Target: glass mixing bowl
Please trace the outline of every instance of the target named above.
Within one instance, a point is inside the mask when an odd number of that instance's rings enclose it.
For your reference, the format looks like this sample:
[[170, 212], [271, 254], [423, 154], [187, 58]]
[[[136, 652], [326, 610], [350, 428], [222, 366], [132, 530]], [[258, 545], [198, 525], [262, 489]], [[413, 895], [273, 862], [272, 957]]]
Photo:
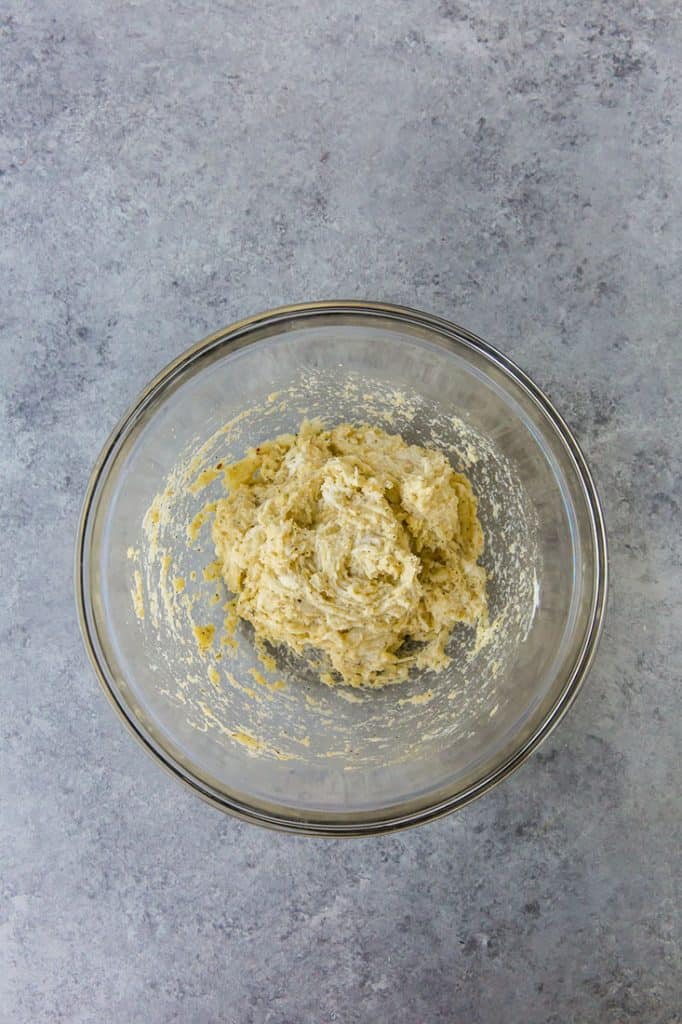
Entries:
[[[76, 565], [77, 600], [83, 637], [97, 674], [112, 703], [135, 736], [162, 764], [214, 805], [254, 822], [308, 834], [343, 835], [373, 834], [425, 821], [466, 804], [511, 773], [554, 728], [575, 697], [595, 652], [604, 612], [607, 570], [604, 524], [595, 488], [577, 443], [546, 397], [509, 359], [461, 327], [411, 309], [359, 302], [327, 302], [285, 307], [239, 322], [193, 346], [156, 377], [113, 431], [92, 473], [79, 528]], [[379, 424], [413, 442], [439, 447], [473, 482], [486, 541], [490, 622], [488, 629], [455, 628], [450, 644], [451, 663], [443, 672], [421, 672], [402, 684], [372, 691], [326, 686], [306, 661], [284, 650], [260, 652], [246, 623], [229, 623], [228, 597], [216, 572], [210, 535], [211, 503], [223, 492], [218, 467], [280, 432], [295, 432], [303, 418], [316, 416], [330, 426], [346, 420]]]

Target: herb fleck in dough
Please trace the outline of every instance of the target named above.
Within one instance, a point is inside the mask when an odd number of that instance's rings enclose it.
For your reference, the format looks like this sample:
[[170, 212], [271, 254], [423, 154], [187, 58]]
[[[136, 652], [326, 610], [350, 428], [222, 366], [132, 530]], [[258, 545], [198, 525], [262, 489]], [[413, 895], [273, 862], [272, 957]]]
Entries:
[[440, 669], [450, 661], [444, 649], [455, 623], [475, 624], [487, 616], [485, 570], [476, 563], [485, 544], [469, 479], [454, 471], [443, 454], [411, 444], [376, 427], [342, 424], [328, 431], [315, 421], [303, 423], [297, 435], [283, 435], [254, 449], [225, 471], [229, 494], [217, 503], [212, 527], [213, 541], [226, 585], [236, 596], [236, 613], [253, 624], [257, 637], [273, 644], [286, 644], [299, 654], [313, 649], [323, 655], [323, 668], [332, 669], [336, 681], [352, 686], [380, 686], [405, 679], [411, 667]]

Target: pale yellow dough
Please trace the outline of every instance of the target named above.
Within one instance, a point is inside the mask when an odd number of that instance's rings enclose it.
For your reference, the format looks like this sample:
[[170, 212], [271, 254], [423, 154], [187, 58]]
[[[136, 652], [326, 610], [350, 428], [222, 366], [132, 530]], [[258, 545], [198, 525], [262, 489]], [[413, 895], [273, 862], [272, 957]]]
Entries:
[[252, 623], [258, 637], [274, 644], [285, 644], [298, 653], [321, 652], [320, 667], [338, 681], [353, 686], [380, 686], [405, 679], [411, 667], [438, 669], [449, 663], [444, 649], [455, 623], [475, 624], [486, 616], [486, 575], [477, 562], [484, 545], [475, 496], [466, 477], [454, 471], [442, 453], [410, 444], [375, 427], [344, 424], [327, 431], [317, 422], [303, 422], [298, 435], [283, 435], [248, 452], [247, 456], [227, 469], [228, 496], [216, 504], [212, 536], [226, 585], [236, 596], [236, 614]]

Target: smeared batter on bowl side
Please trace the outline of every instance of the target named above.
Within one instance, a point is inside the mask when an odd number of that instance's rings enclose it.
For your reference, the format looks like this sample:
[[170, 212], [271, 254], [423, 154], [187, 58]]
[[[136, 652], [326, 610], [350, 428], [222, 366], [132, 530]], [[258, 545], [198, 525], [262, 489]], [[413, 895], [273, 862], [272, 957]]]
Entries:
[[249, 451], [245, 458], [227, 468], [228, 496], [217, 503], [211, 532], [226, 585], [236, 596], [236, 613], [253, 624], [257, 637], [272, 644], [285, 644], [300, 654], [313, 649], [323, 656], [321, 665], [335, 681], [352, 686], [379, 686], [404, 680], [412, 668], [440, 669], [450, 661], [444, 649], [455, 623], [475, 624], [487, 616], [485, 570], [476, 563], [485, 546], [475, 497], [467, 477], [454, 471], [443, 453], [409, 444], [377, 427], [343, 424], [326, 431], [319, 421], [304, 421], [297, 435], [283, 435]]

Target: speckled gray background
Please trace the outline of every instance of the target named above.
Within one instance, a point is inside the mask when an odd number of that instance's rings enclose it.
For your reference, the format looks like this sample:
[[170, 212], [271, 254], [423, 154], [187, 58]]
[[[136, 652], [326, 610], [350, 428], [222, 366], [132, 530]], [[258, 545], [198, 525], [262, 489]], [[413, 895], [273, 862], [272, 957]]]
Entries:
[[[2, 867], [0, 1017], [3, 1022], [274, 1024], [482, 1022], [672, 1024], [682, 1001], [674, 862], [679, 835], [680, 531], [680, 190], [679, 66], [682, 44], [676, 0], [587, 2], [450, 0], [292, 3], [4, 0], [1, 13], [0, 170], [3, 228], [0, 253], [2, 426], [1, 495]], [[111, 713], [82, 651], [73, 608], [71, 562], [78, 512], [89, 469], [113, 423], [149, 377], [189, 343], [233, 319], [280, 303], [321, 297], [369, 297], [411, 304], [456, 319], [504, 349], [544, 386], [574, 427], [595, 470], [609, 525], [613, 581], [606, 633], [590, 680], [569, 718], [522, 770], [487, 797], [450, 819], [394, 837], [336, 845], [272, 834], [224, 818], [179, 787], [138, 748]]]

